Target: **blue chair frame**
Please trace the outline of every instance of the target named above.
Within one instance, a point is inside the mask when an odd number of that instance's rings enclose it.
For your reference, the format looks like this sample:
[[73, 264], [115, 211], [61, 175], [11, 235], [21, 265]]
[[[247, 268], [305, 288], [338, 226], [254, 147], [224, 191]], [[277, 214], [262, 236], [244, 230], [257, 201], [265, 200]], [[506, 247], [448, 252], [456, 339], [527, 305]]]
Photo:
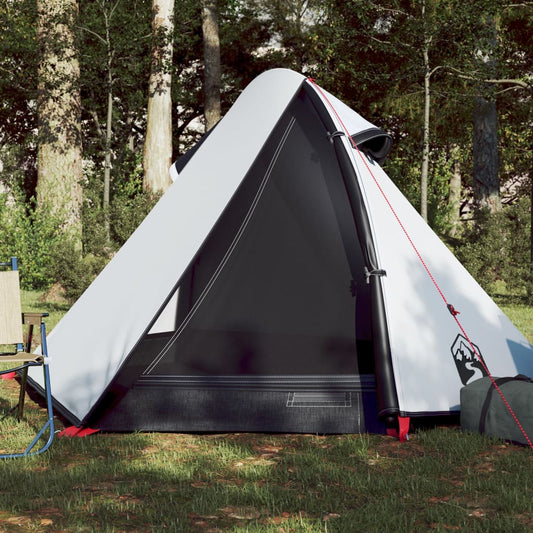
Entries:
[[[22, 418], [28, 368], [34, 366], [41, 366], [43, 370], [44, 386], [44, 393], [47, 411], [47, 419], [31, 442], [23, 452], [17, 453], [0, 454], [0, 459], [6, 459], [31, 456], [41, 454], [49, 448], [53, 441], [55, 432], [52, 399], [50, 381], [50, 373], [48, 351], [46, 336], [46, 327], [43, 319], [49, 313], [23, 313], [22, 318], [24, 324], [28, 325], [28, 336], [25, 352], [23, 343], [16, 343], [16, 351], [0, 355], [0, 362], [14, 364], [11, 368], [0, 371], [0, 375], [15, 372], [20, 375], [20, 387], [19, 402], [8, 414], [18, 407], [18, 419]], [[40, 327], [41, 345], [41, 354], [30, 354], [33, 332], [33, 328], [36, 324]], [[0, 263], [1, 267], [10, 267], [14, 271], [18, 270], [17, 258], [13, 257], [9, 263]], [[46, 442], [38, 447], [38, 442], [48, 429], [48, 438]]]

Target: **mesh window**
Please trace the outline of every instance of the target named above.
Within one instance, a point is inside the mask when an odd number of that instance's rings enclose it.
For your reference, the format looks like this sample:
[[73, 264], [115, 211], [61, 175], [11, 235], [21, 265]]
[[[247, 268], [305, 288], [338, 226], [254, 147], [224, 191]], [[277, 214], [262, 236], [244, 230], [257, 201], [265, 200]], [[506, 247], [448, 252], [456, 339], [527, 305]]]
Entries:
[[[156, 376], [245, 375], [317, 375], [358, 374], [356, 342], [356, 319], [359, 344], [371, 338], [367, 309], [368, 294], [362, 275], [362, 260], [353, 220], [333, 148], [322, 125], [303, 94], [292, 103], [286, 118], [279, 125], [181, 282], [178, 291], [162, 314], [173, 316], [165, 331], [153, 329], [139, 346], [140, 350], [156, 349], [158, 355], [144, 371], [144, 375]], [[358, 289], [357, 299], [353, 294], [353, 279]]]

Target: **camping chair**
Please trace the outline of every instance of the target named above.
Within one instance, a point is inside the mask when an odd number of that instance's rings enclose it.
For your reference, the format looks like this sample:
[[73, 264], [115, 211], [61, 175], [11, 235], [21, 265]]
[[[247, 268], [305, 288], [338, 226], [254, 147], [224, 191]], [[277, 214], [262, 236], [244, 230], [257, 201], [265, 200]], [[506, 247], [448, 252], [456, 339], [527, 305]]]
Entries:
[[[9, 263], [0, 263], [0, 314], [0, 343], [1, 347], [0, 358], [0, 363], [7, 363], [11, 368], [0, 370], [0, 374], [18, 373], [20, 381], [19, 403], [6, 414], [17, 410], [19, 419], [23, 416], [24, 401], [28, 368], [32, 366], [42, 366], [44, 376], [44, 389], [47, 408], [47, 420], [23, 453], [0, 454], [0, 459], [30, 456], [42, 453], [48, 449], [54, 439], [54, 425], [47, 349], [45, 324], [43, 319], [48, 313], [21, 313], [19, 276], [16, 258], [12, 258]], [[41, 342], [41, 354], [31, 354], [31, 348], [34, 326], [40, 326]], [[47, 429], [50, 433], [47, 442], [39, 449], [36, 445]], [[23, 344], [23, 324], [28, 326], [26, 345]], [[4, 352], [6, 345], [13, 346], [12, 351]]]

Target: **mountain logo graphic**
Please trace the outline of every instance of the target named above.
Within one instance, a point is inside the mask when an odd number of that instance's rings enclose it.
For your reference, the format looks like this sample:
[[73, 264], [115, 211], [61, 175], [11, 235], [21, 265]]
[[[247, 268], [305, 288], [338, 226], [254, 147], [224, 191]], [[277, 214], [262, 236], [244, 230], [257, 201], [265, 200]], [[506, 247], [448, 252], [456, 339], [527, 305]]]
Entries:
[[[478, 346], [469, 342], [463, 335], [458, 334], [454, 342], [451, 347], [451, 352], [454, 358], [457, 369], [461, 380], [464, 385], [488, 375], [483, 365], [485, 364]], [[479, 361], [480, 357], [484, 364]], [[475, 348], [475, 353], [473, 348]]]

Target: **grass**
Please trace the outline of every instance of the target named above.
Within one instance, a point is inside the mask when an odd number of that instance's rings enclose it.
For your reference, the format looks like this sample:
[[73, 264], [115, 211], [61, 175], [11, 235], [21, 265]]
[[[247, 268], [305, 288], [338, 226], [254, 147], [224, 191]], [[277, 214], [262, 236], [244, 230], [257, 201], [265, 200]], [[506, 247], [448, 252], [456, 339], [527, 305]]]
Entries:
[[59, 321], [69, 308], [69, 304], [59, 301], [50, 301], [44, 298], [44, 294], [39, 291], [35, 291], [21, 290], [21, 303], [23, 312], [39, 312], [48, 313], [49, 315], [46, 320], [47, 331], [50, 331]]
[[202, 532], [214, 531], [255, 532], [439, 531], [528, 532], [533, 528], [533, 456], [529, 450], [479, 436], [463, 434], [458, 428], [437, 428], [413, 433], [407, 445], [379, 435], [354, 435], [332, 436], [240, 434], [212, 435], [153, 434], [100, 434], [80, 439], [59, 439], [44, 456], [0, 463], [0, 527], [2, 531], [167, 531]]
[[525, 336], [532, 345], [533, 343], [533, 314], [532, 307], [522, 300], [520, 299], [512, 299], [500, 296], [495, 298], [496, 302], [502, 310], [514, 324]]
[[[533, 530], [533, 453], [528, 449], [478, 435], [466, 434], [455, 426], [414, 430], [407, 444], [379, 435], [312, 435], [240, 434], [206, 435], [137, 433], [133, 434], [97, 434], [81, 439], [57, 439], [49, 451], [38, 457], [0, 462], [0, 531], [157, 532], [161, 531], [192, 532], [346, 532], [431, 531], [528, 532]], [[29, 400], [22, 423], [8, 417], [0, 423], [1, 447], [23, 448], [39, 418], [44, 416], [42, 408]], [[529, 339], [533, 340], [532, 310], [515, 302], [499, 302]], [[50, 323], [56, 323], [64, 308], [39, 304], [35, 294], [26, 294], [26, 309], [50, 311]], [[0, 404], [4, 407], [14, 402], [17, 391], [15, 382], [1, 382]]]

